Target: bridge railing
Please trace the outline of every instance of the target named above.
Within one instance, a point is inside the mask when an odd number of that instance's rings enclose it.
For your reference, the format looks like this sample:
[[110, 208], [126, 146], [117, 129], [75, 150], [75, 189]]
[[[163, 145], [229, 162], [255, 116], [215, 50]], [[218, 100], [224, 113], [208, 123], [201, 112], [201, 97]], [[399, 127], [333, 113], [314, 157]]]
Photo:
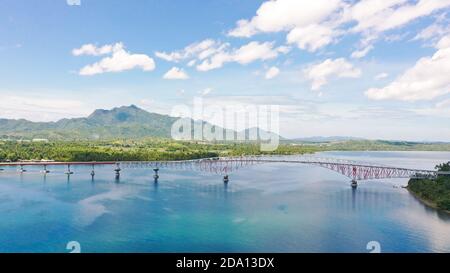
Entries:
[[21, 168], [24, 166], [41, 166], [64, 165], [70, 166], [81, 165], [93, 166], [100, 165], [117, 165], [115, 171], [120, 171], [121, 168], [171, 168], [187, 170], [194, 170], [204, 172], [210, 172], [220, 174], [227, 174], [235, 171], [241, 168], [257, 164], [272, 163], [287, 163], [306, 164], [313, 165], [329, 169], [356, 180], [389, 178], [410, 177], [421, 175], [430, 176], [436, 176], [436, 171], [424, 170], [417, 170], [413, 169], [392, 167], [379, 164], [336, 158], [329, 158], [302, 154], [304, 155], [253, 155], [196, 159], [167, 161], [134, 161], [112, 162], [32, 162], [0, 163], [0, 168], [3, 166], [17, 166]]

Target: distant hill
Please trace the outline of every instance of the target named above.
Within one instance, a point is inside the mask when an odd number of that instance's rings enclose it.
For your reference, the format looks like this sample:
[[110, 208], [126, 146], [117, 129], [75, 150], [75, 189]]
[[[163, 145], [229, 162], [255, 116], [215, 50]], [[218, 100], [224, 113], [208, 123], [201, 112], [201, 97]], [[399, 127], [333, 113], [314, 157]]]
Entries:
[[291, 141], [298, 142], [312, 142], [316, 143], [329, 142], [338, 142], [354, 140], [365, 140], [364, 138], [360, 138], [347, 136], [331, 136], [327, 137], [321, 136], [315, 136], [311, 137], [299, 138], [291, 139]]
[[[155, 113], [151, 113], [139, 108], [135, 105], [118, 107], [108, 110], [98, 109], [86, 118], [63, 119], [56, 122], [33, 122], [26, 120], [0, 119], [0, 139], [38, 139], [61, 140], [80, 140], [111, 139], [120, 138], [137, 139], [147, 137], [153, 137], [170, 138], [172, 125], [179, 118]], [[250, 132], [254, 132], [258, 128], [252, 128], [244, 131], [248, 137]], [[193, 124], [208, 124], [207, 122], [201, 121], [194, 121], [190, 119]], [[267, 133], [262, 135], [267, 136]]]

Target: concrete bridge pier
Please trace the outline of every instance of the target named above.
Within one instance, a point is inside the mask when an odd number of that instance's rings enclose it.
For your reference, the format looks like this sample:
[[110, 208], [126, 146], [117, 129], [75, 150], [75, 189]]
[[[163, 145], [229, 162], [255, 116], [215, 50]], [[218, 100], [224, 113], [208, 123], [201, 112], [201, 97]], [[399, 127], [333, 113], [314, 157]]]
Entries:
[[155, 184], [156, 183], [158, 182], [159, 176], [158, 174], [159, 168], [154, 168], [153, 170], [155, 174], [153, 176]]
[[95, 166], [96, 165], [92, 164], [92, 170], [90, 174], [93, 179], [95, 175]]
[[353, 179], [351, 182], [351, 187], [354, 189], [356, 189], [358, 185], [357, 180]]
[[117, 181], [120, 177], [120, 173], [121, 169], [120, 167], [120, 163], [116, 163], [116, 169], [114, 170], [115, 172], [115, 177]]
[[67, 170], [65, 174], [67, 174], [69, 177], [72, 173], [73, 175], [73, 171], [71, 171], [71, 166], [69, 163], [67, 166]]
[[44, 168], [42, 172], [44, 175], [51, 172], [48, 170], [47, 169], [47, 165], [44, 165], [43, 168]]
[[223, 181], [226, 185], [229, 181], [229, 176], [227, 175], [226, 174], [223, 178]]

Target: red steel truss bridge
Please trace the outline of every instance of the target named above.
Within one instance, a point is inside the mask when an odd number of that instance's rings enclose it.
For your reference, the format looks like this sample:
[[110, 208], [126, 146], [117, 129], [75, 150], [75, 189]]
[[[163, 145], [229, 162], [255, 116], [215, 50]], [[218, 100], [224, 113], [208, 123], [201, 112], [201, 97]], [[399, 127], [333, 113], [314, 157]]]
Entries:
[[120, 177], [120, 171], [127, 169], [147, 168], [152, 169], [155, 173], [155, 180], [159, 179], [158, 172], [161, 169], [171, 169], [188, 170], [212, 173], [224, 175], [224, 181], [228, 181], [228, 174], [249, 166], [260, 164], [278, 163], [303, 164], [322, 167], [339, 173], [350, 178], [354, 181], [361, 180], [386, 179], [391, 178], [430, 177], [438, 176], [438, 172], [433, 170], [426, 170], [395, 167], [372, 163], [368, 163], [342, 159], [300, 155], [280, 155], [264, 155], [260, 156], [252, 156], [220, 157], [190, 160], [168, 161], [136, 161], [104, 162], [52, 162], [48, 161], [28, 162], [0, 163], [0, 171], [5, 167], [16, 166], [19, 172], [26, 172], [26, 166], [39, 166], [43, 168], [41, 172], [46, 173], [50, 172], [49, 167], [61, 165], [67, 166], [67, 175], [74, 174], [71, 170], [71, 166], [92, 166], [91, 176], [95, 176], [94, 167], [101, 165], [105, 166], [110, 165], [115, 167], [116, 177]]

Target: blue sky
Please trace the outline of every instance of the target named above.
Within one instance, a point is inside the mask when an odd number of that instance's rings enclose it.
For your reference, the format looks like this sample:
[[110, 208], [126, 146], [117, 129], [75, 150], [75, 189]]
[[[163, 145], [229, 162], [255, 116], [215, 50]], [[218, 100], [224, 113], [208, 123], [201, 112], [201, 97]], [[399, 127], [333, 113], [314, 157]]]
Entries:
[[201, 0], [157, 1], [80, 0], [78, 6], [76, 0], [0, 0], [0, 118], [24, 118], [37, 121], [57, 120], [64, 117], [86, 116], [95, 109], [135, 104], [149, 111], [170, 114], [172, 107], [182, 104], [191, 105], [194, 97], [201, 97], [206, 104], [280, 104], [280, 134], [289, 137], [347, 135], [376, 139], [435, 140], [450, 141], [450, 0], [386, 0], [382, 1], [318, 0], [313, 2], [301, 0], [223, 0], [205, 1]]

